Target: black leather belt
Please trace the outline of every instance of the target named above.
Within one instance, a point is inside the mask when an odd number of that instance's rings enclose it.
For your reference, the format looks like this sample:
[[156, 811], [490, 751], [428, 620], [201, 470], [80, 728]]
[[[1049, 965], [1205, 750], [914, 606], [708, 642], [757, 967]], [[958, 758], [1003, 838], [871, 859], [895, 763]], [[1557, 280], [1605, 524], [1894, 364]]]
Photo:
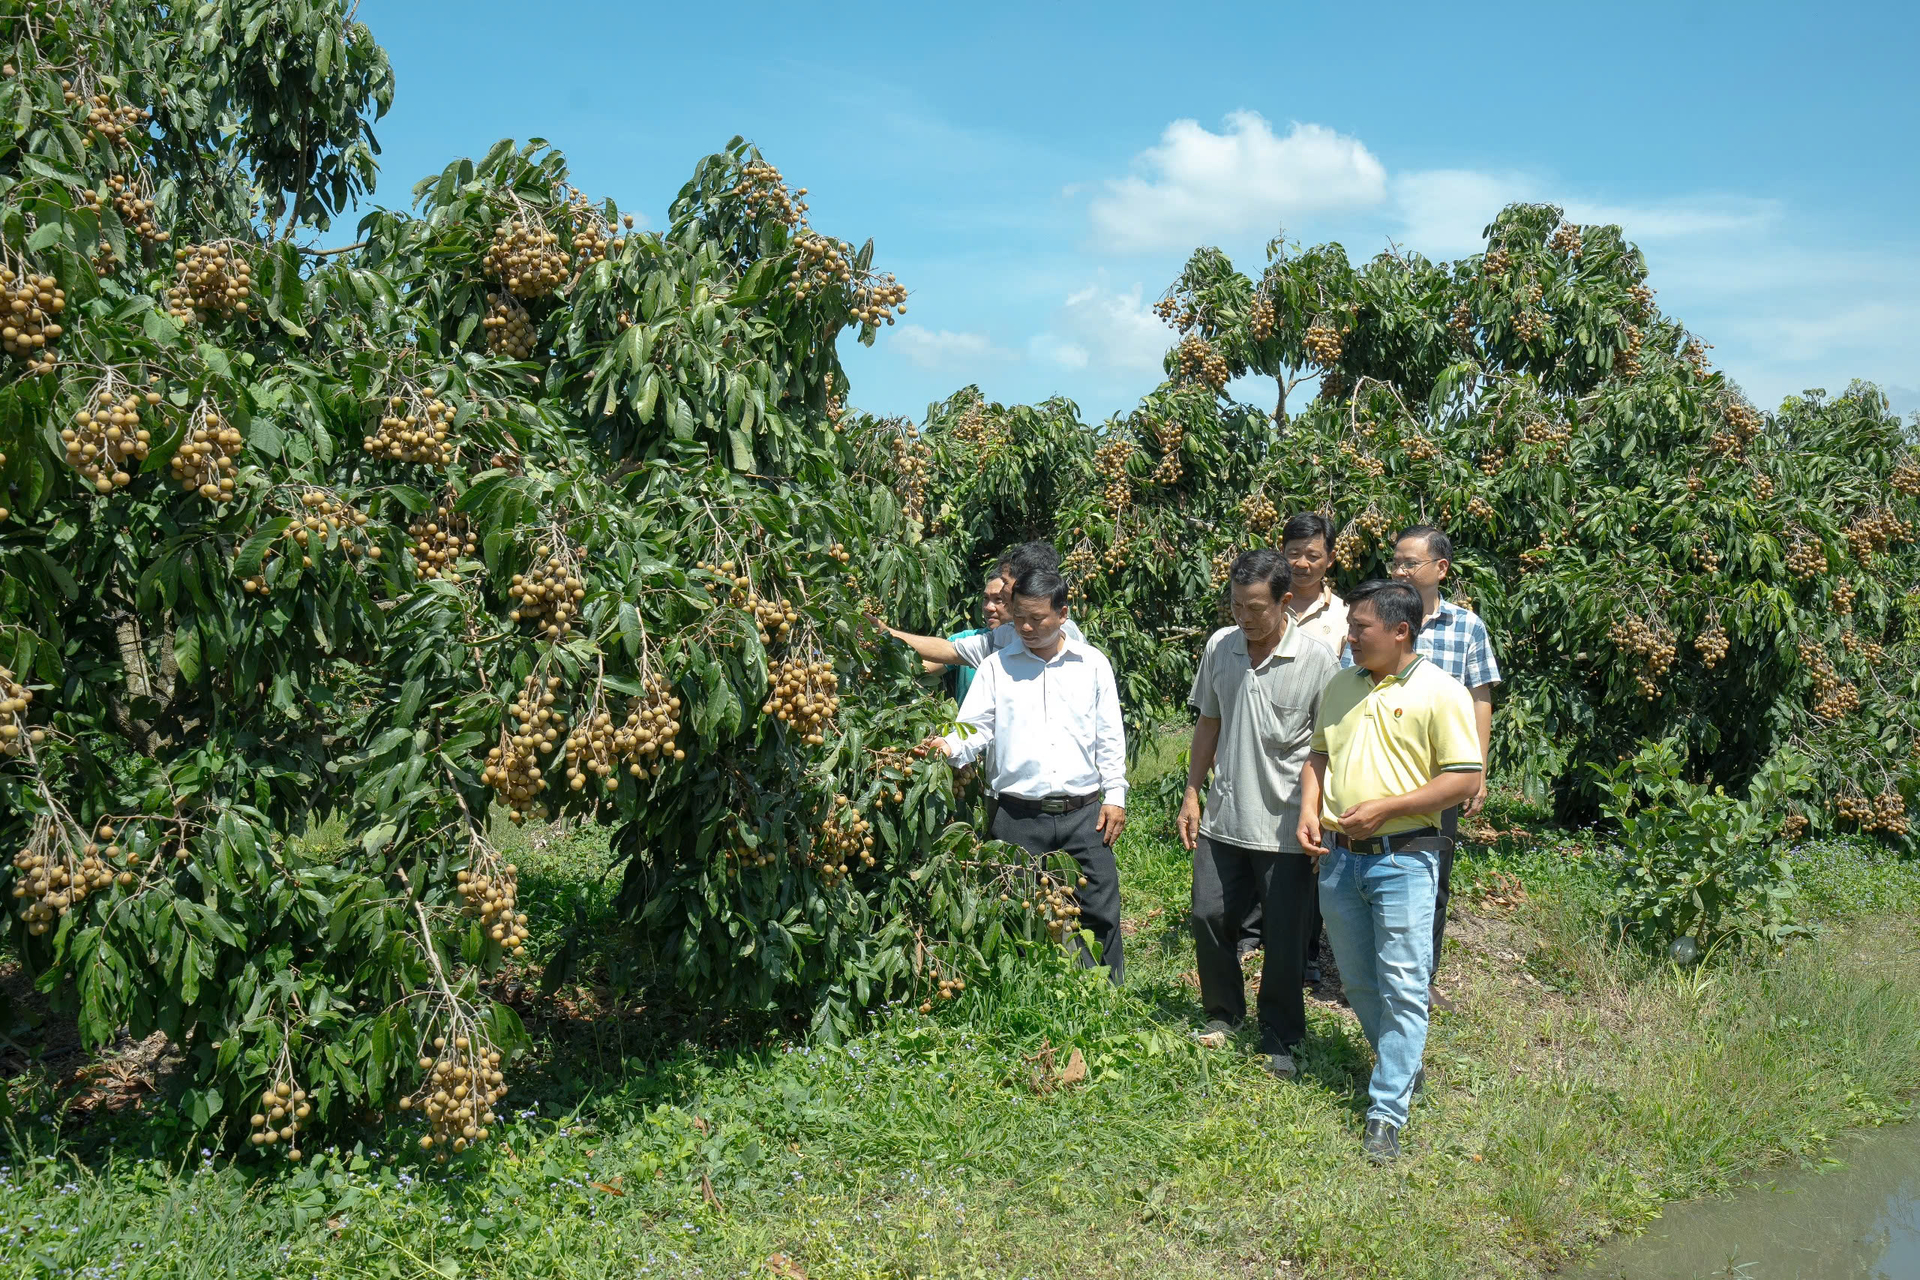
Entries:
[[997, 796], [1000, 809], [1017, 817], [1054, 816], [1076, 811], [1098, 801], [1102, 793], [1096, 792], [1081, 796], [1050, 796], [1036, 800], [1004, 794]]
[[1438, 828], [1425, 827], [1359, 840], [1351, 840], [1342, 833], [1333, 833], [1333, 845], [1359, 855], [1369, 856], [1392, 853], [1397, 849], [1412, 851], [1420, 851], [1411, 848], [1417, 840], [1434, 840], [1442, 835]]

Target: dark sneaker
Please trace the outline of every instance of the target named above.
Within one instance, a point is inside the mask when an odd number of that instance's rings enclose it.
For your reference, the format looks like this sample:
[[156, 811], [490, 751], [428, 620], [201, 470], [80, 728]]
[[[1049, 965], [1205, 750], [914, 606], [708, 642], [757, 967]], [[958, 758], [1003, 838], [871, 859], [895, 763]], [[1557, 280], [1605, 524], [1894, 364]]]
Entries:
[[1303, 985], [1310, 987], [1318, 986], [1322, 979], [1321, 970], [1317, 964], [1310, 964], [1305, 967], [1303, 974]]
[[1453, 1012], [1455, 1008], [1454, 1002], [1436, 985], [1430, 984], [1429, 992], [1430, 1012]]
[[1283, 1080], [1292, 1080], [1297, 1078], [1298, 1070], [1294, 1060], [1289, 1052], [1271, 1053], [1266, 1067], [1272, 1075]]
[[1411, 1089], [1411, 1095], [1416, 1097], [1424, 1095], [1425, 1089], [1425, 1072], [1423, 1066], [1418, 1071], [1413, 1081]]
[[1367, 1158], [1376, 1165], [1384, 1165], [1398, 1159], [1400, 1152], [1397, 1127], [1386, 1121], [1377, 1119], [1369, 1119], [1366, 1123], [1362, 1147]]

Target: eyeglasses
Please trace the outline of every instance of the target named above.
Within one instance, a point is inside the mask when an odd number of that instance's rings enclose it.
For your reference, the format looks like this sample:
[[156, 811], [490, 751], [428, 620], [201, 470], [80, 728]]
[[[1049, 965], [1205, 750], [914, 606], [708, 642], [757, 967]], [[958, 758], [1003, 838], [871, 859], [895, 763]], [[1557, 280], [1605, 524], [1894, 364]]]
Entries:
[[1391, 571], [1410, 572], [1426, 565], [1436, 563], [1435, 559], [1415, 560], [1396, 557], [1389, 562], [1388, 567]]

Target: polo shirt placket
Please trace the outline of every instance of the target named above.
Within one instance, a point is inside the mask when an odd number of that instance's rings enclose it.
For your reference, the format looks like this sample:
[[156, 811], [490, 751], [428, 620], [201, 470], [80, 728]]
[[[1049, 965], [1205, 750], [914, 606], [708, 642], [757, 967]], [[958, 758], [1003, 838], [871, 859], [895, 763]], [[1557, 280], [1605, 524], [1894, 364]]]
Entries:
[[1197, 714], [1222, 721], [1213, 771], [1200, 833], [1224, 844], [1265, 852], [1298, 852], [1299, 780], [1319, 710], [1322, 690], [1338, 668], [1329, 650], [1289, 622], [1274, 650], [1256, 667], [1251, 664], [1243, 630], [1225, 627], [1209, 640], [1189, 700]]

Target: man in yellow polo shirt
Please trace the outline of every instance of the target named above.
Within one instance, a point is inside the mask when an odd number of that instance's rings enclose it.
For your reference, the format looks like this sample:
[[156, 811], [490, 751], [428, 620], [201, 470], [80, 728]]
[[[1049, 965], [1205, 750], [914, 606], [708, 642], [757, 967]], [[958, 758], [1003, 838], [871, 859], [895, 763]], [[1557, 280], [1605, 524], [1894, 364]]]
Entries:
[[1422, 1060], [1428, 1025], [1428, 982], [1443, 812], [1477, 793], [1484, 768], [1470, 695], [1464, 686], [1414, 650], [1424, 611], [1418, 591], [1402, 583], [1370, 580], [1348, 595], [1350, 652], [1356, 665], [1336, 675], [1325, 690], [1301, 787], [1300, 846], [1319, 861], [1319, 902], [1347, 999], [1376, 1055], [1363, 1148], [1377, 1164], [1396, 1159], [1412, 1096], [1423, 1083]]

